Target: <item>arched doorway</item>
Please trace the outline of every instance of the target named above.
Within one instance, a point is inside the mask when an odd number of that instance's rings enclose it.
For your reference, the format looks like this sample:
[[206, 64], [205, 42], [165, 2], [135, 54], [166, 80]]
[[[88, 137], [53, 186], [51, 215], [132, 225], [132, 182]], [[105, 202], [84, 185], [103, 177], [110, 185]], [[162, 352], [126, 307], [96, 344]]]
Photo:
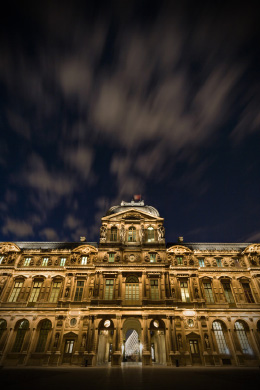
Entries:
[[123, 361], [125, 363], [136, 363], [141, 362], [142, 349], [142, 345], [140, 341], [141, 339], [141, 326], [139, 320], [134, 318], [129, 318], [124, 321], [123, 327], [123, 347], [122, 345]]
[[76, 340], [77, 342], [78, 335], [73, 332], [68, 332], [70, 333], [66, 333], [63, 338], [62, 349], [63, 353], [62, 360], [62, 364], [71, 364], [72, 362], [73, 353], [75, 352]]
[[99, 327], [99, 339], [98, 343], [97, 360], [97, 364], [106, 364], [110, 362], [111, 362], [112, 350], [113, 341], [114, 329], [114, 325], [112, 320], [108, 319], [104, 319], [100, 322]]
[[159, 319], [155, 319], [153, 320], [152, 320], [150, 325], [151, 343], [151, 358], [153, 363], [164, 364], [166, 364], [166, 355], [165, 334], [165, 325], [163, 321]]

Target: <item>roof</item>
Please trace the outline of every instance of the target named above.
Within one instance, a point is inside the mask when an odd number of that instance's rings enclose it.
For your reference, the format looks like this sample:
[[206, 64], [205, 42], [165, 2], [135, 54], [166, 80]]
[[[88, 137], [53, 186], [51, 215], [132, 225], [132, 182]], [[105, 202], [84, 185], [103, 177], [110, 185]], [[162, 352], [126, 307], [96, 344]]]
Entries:
[[86, 245], [91, 245], [97, 248], [98, 246], [99, 245], [95, 242], [89, 242], [82, 241], [78, 242], [13, 242], [21, 249], [70, 249], [74, 249], [79, 246]]
[[167, 247], [170, 247], [176, 245], [180, 245], [185, 246], [193, 250], [210, 250], [208, 251], [217, 250], [225, 250], [230, 251], [228, 250], [242, 251], [252, 243], [192, 243], [176, 242], [174, 243], [167, 243]]
[[144, 204], [144, 201], [136, 202], [135, 201], [127, 202], [122, 201], [120, 205], [114, 206], [113, 206], [107, 211], [106, 216], [107, 216], [131, 209], [135, 209], [138, 211], [142, 211], [156, 217], [160, 217], [158, 210], [153, 207], [154, 206], [149, 206]]

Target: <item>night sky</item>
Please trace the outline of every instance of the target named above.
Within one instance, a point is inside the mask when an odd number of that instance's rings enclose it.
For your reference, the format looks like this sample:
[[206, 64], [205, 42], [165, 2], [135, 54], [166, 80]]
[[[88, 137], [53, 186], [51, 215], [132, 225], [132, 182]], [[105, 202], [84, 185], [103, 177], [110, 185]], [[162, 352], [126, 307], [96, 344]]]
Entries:
[[247, 1], [241, 7], [238, 2], [179, 2], [126, 1], [84, 2], [24, 1], [8, 1], [6, 10], [1, 9], [0, 30], [0, 241], [64, 241], [78, 241], [80, 236], [86, 236], [88, 241], [97, 241], [99, 237], [100, 219], [109, 207], [132, 199], [132, 194], [141, 194], [146, 204], [156, 207], [165, 219], [166, 240], [174, 242], [179, 235], [189, 242], [260, 242], [260, 236], [259, 134], [260, 124], [260, 16], [253, 2]]

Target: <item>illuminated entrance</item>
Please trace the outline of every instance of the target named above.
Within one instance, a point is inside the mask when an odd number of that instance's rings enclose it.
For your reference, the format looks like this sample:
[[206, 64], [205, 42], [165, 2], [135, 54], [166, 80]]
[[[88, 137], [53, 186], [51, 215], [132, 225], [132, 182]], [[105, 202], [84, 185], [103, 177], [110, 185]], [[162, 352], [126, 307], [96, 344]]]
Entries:
[[103, 319], [99, 325], [99, 338], [97, 354], [97, 364], [107, 364], [112, 361], [111, 360], [112, 352], [112, 348], [114, 329], [114, 325], [111, 319]]
[[123, 362], [132, 363], [136, 363], [141, 362], [142, 346], [140, 342], [141, 334], [141, 326], [139, 320], [134, 318], [128, 318], [123, 325], [123, 344], [122, 348], [123, 358]]

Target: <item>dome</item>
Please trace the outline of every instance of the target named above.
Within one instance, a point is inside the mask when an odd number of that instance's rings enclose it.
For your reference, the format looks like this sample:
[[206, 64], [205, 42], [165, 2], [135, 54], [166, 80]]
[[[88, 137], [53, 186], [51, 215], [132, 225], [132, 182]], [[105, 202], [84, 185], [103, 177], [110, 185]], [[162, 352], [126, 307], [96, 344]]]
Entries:
[[144, 205], [144, 201], [136, 202], [135, 201], [127, 202], [122, 201], [120, 205], [114, 206], [113, 206], [107, 211], [106, 216], [108, 216], [114, 214], [131, 209], [135, 209], [138, 211], [142, 211], [156, 217], [160, 217], [158, 210], [156, 209], [152, 206]]

